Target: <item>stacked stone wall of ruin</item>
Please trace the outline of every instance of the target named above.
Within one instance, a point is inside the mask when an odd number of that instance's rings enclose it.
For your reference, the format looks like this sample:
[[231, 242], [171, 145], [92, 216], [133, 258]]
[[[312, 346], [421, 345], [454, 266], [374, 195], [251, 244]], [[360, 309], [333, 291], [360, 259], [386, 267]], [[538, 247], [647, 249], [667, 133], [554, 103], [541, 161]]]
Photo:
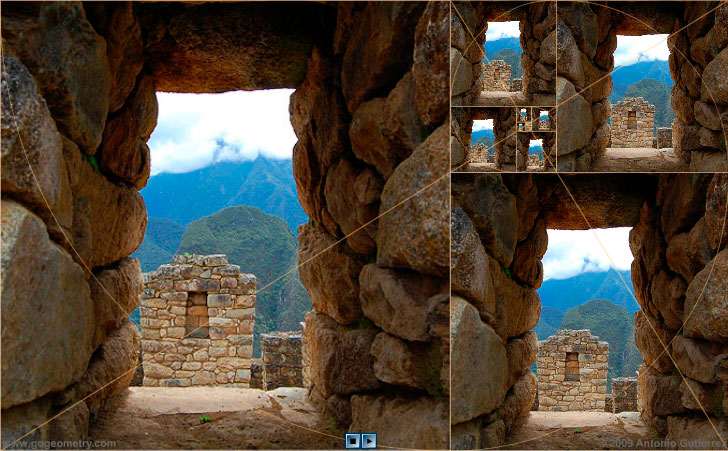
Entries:
[[302, 369], [303, 365], [302, 350], [302, 332], [276, 332], [268, 334], [261, 334], [261, 344], [262, 364], [261, 385], [264, 390], [271, 390], [280, 387], [303, 387]]
[[546, 411], [604, 411], [607, 388], [607, 376], [609, 344], [592, 335], [589, 330], [569, 330], [559, 329], [556, 335], [538, 343], [538, 388], [539, 410]]
[[[3, 440], [13, 440], [118, 377], [123, 376], [44, 427], [35, 430], [27, 439], [85, 439], [89, 418], [107, 398], [127, 388], [139, 350], [139, 332], [126, 318], [138, 304], [142, 283], [138, 262], [127, 257], [141, 244], [147, 220], [141, 190], [149, 175], [149, 150], [145, 144], [157, 121], [156, 91], [205, 93], [245, 89], [295, 88], [289, 111], [297, 142], [293, 151], [293, 169], [302, 208], [312, 220], [299, 230], [300, 277], [312, 300], [314, 311], [306, 316], [311, 398], [346, 428], [377, 431], [391, 439], [388, 445], [415, 448], [448, 448], [448, 292], [448, 50], [449, 6], [442, 2], [178, 4], [180, 3], [42, 3], [3, 5], [3, 112], [13, 107], [23, 142], [58, 224], [49, 214], [30, 176], [12, 118], [3, 114], [3, 328], [25, 338], [31, 330], [44, 331], [36, 341], [3, 339]], [[45, 315], [24, 315], [28, 299], [43, 303]], [[386, 210], [387, 214], [367, 227], [360, 228]], [[48, 284], [26, 283], [29, 275]]]
[[[520, 82], [527, 105], [555, 106], [555, 60], [547, 45], [542, 45], [554, 28], [556, 11], [552, 3], [524, 3], [509, 11], [491, 7], [482, 2], [454, 2], [453, 7], [459, 12], [451, 16], [450, 78], [452, 101], [451, 134], [450, 143], [452, 167], [458, 168], [470, 161], [470, 147], [473, 120], [478, 113], [474, 109], [458, 108], [477, 105], [479, 95], [486, 90], [484, 72], [485, 68], [483, 47], [489, 20], [501, 21], [520, 20], [520, 40], [522, 49], [521, 62], [524, 72]], [[493, 109], [494, 130], [497, 168], [504, 170], [516, 170], [517, 163], [520, 170], [526, 170], [527, 158], [517, 159], [517, 137], [515, 131], [516, 116], [509, 104], [507, 108]]]
[[511, 83], [510, 79], [511, 73], [511, 66], [502, 60], [493, 60], [484, 65], [482, 74], [484, 89], [486, 91], [511, 91]]
[[618, 148], [648, 148], [653, 147], [654, 125], [655, 107], [647, 102], [641, 97], [631, 98], [625, 97], [616, 104], [611, 107], [610, 129], [611, 137], [611, 146]]
[[658, 127], [656, 135], [656, 148], [660, 149], [665, 148], [671, 148], [673, 144], [672, 139], [672, 127]]
[[610, 413], [633, 412], [637, 412], [639, 403], [639, 386], [637, 377], [622, 377], [612, 379], [611, 383], [612, 393], [608, 394], [606, 400], [605, 411]]
[[172, 264], [161, 265], [156, 271], [144, 274], [144, 288], [140, 305], [142, 340], [144, 386], [178, 387], [195, 386], [229, 386], [249, 388], [255, 316], [255, 299], [256, 279], [254, 275], [241, 273], [238, 265], [228, 264], [226, 255], [175, 255]]

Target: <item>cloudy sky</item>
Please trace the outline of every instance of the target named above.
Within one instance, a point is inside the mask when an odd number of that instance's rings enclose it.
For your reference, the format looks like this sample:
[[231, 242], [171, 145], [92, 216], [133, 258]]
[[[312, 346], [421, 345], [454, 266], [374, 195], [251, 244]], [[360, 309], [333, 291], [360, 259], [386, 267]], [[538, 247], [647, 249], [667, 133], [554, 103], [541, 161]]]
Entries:
[[[547, 251], [542, 260], [544, 271], [544, 280], [569, 278], [585, 272], [603, 272], [612, 268], [609, 256], [619, 270], [626, 270], [630, 269], [633, 257], [629, 248], [629, 243], [628, 239], [631, 228], [613, 228], [611, 229], [599, 229], [580, 231], [556, 230], [548, 230], [548, 244]], [[593, 234], [596, 234], [606, 250], [601, 247]]]
[[[661, 35], [631, 36], [617, 36], [617, 48], [615, 52], [615, 66], [633, 64], [640, 61], [667, 60], [669, 56], [669, 52], [666, 39], [667, 35], [663, 34]], [[488, 28], [486, 32], [486, 40], [491, 41], [503, 38], [520, 36], [519, 24], [516, 20], [511, 22], [492, 22], [488, 24]]]
[[245, 92], [241, 91], [218, 94], [189, 94], [157, 93], [159, 108], [158, 123], [148, 143], [151, 153], [151, 170], [153, 175], [165, 172], [172, 173], [182, 173], [202, 168], [219, 161], [241, 161], [254, 159], [259, 155], [269, 158], [284, 159], [292, 157], [292, 150], [296, 140], [290, 121], [288, 109], [292, 89]]
[[492, 130], [493, 128], [493, 120], [491, 119], [487, 119], [485, 120], [479, 120], [473, 121], [473, 126], [472, 130], [473, 132], [485, 130]]

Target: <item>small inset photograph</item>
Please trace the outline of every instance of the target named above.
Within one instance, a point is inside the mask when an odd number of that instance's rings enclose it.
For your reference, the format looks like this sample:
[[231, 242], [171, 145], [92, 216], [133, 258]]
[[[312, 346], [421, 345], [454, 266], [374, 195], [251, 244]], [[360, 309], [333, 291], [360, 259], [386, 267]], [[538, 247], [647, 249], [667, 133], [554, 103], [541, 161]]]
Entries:
[[613, 2], [607, 4], [578, 2], [559, 2], [556, 17], [556, 92], [558, 115], [568, 119], [557, 126], [557, 169], [564, 172], [703, 172], [728, 171], [726, 144], [728, 133], [728, 89], [725, 72], [728, 67], [728, 6], [715, 1], [688, 2]]
[[[504, 172], [553, 170], [556, 165], [544, 149], [552, 147], [554, 137], [547, 137], [542, 131], [555, 132], [555, 70], [556, 58], [555, 45], [548, 46], [548, 42], [555, 42], [556, 2], [456, 2], [451, 5], [451, 45], [450, 52], [452, 123], [451, 151], [453, 171], [478, 172], [500, 171]], [[544, 118], [543, 129], [537, 122]], [[536, 127], [526, 126], [533, 121]]]

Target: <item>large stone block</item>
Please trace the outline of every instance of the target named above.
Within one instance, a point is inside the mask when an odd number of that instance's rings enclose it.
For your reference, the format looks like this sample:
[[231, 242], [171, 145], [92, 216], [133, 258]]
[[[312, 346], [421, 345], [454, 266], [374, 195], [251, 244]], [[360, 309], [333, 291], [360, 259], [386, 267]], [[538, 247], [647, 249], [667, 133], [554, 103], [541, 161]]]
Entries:
[[48, 440], [50, 437], [50, 425], [44, 423], [49, 419], [51, 408], [51, 398], [47, 396], [31, 402], [9, 408], [2, 408], [2, 447], [10, 449], [32, 443], [41, 440]]
[[591, 105], [581, 95], [577, 94], [573, 84], [563, 77], [556, 77], [556, 101], [559, 106], [557, 115], [562, 118], [565, 117], [571, 119], [567, 121], [561, 120], [557, 122], [558, 133], [557, 133], [556, 156], [566, 155], [586, 146], [590, 142], [592, 121], [591, 112]]
[[36, 3], [30, 8], [23, 8], [20, 4], [3, 8], [3, 38], [6, 54], [16, 56], [29, 70], [34, 77], [60, 131], [77, 143], [86, 154], [93, 155], [100, 142], [109, 107], [109, 95], [111, 84], [111, 74], [106, 55], [106, 44], [104, 39], [96, 33], [87, 19], [81, 3], [49, 3]]
[[498, 409], [496, 414], [498, 419], [504, 422], [507, 428], [510, 428], [516, 419], [528, 413], [533, 405], [537, 392], [537, 377], [532, 371], [528, 370], [515, 382], [506, 395], [502, 406]]
[[454, 198], [460, 207], [466, 212], [473, 224], [487, 253], [498, 261], [495, 269], [491, 268], [491, 272], [501, 266], [509, 267], [512, 261], [518, 234], [518, 219], [516, 203], [516, 198], [504, 184], [500, 175], [478, 175], [472, 180], [468, 178], [462, 183], [453, 183], [452, 189]]
[[728, 207], [728, 175], [724, 174], [719, 174], [714, 176], [708, 187], [706, 198], [706, 206], [705, 219], [706, 233], [712, 250], [718, 250], [724, 248], [728, 242], [728, 231], [724, 226], [726, 218], [726, 210]]
[[[362, 268], [363, 264], [345, 252], [340, 245], [335, 245], [336, 241], [327, 234], [320, 232], [316, 227], [306, 224], [299, 228], [299, 240], [298, 261], [300, 278], [310, 296], [315, 310], [326, 314], [343, 324], [350, 324], [358, 320], [361, 314], [361, 307], [359, 301], [359, 274]], [[325, 251], [325, 258], [313, 258]]]
[[728, 248], [718, 253], [713, 260], [707, 263], [706, 267], [698, 273], [689, 284], [685, 298], [684, 317], [684, 335], [691, 338], [702, 338], [713, 341], [728, 343], [728, 294], [728, 278], [724, 275], [728, 274]]
[[348, 430], [357, 431], [376, 431], [381, 442], [394, 447], [424, 449], [449, 449], [449, 426], [447, 421], [449, 410], [447, 402], [437, 400], [425, 397], [412, 397], [396, 396], [392, 397], [369, 395], [356, 395], [351, 397], [352, 423]]
[[443, 385], [440, 379], [440, 370], [442, 366], [442, 351], [437, 348], [410, 343], [381, 331], [376, 337], [372, 344], [371, 351], [374, 361], [374, 371], [379, 380], [391, 384], [415, 389], [426, 390], [434, 395], [443, 390]]
[[667, 263], [671, 269], [679, 274], [689, 283], [693, 278], [697, 272], [704, 268], [707, 262], [711, 260], [711, 247], [709, 241], [711, 237], [708, 236], [705, 218], [701, 218], [689, 232], [681, 233], [674, 236], [668, 244], [666, 254]]
[[687, 411], [681, 402], [680, 386], [683, 379], [678, 375], [668, 375], [662, 374], [654, 368], [647, 368], [643, 366], [639, 372], [639, 378], [641, 402], [641, 413], [645, 414], [650, 418], [657, 416], [677, 415]]
[[93, 344], [94, 349], [101, 345], [113, 331], [119, 329], [139, 303], [141, 293], [143, 288], [140, 265], [138, 259], [126, 258], [111, 267], [107, 267], [96, 273], [89, 281], [91, 298], [93, 302], [96, 328]]
[[496, 302], [496, 323], [494, 328], [503, 341], [510, 337], [519, 336], [532, 329], [538, 322], [541, 310], [540, 298], [535, 290], [522, 286], [512, 279], [505, 269], [499, 266], [495, 259], [491, 258], [490, 263], [491, 273], [493, 277]]
[[82, 375], [92, 354], [95, 325], [93, 305], [83, 271], [64, 250], [50, 241], [44, 223], [20, 204], [4, 199], [2, 205], [2, 363], [2, 409], [34, 400], [47, 393], [63, 389]]
[[414, 82], [414, 97], [417, 110], [422, 121], [428, 127], [436, 126], [445, 120], [449, 105], [448, 84], [449, 80], [447, 50], [448, 43], [447, 32], [449, 28], [450, 9], [442, 2], [429, 2], [426, 7], [416, 27], [415, 34], [414, 62], [412, 70]]
[[84, 4], [86, 16], [96, 32], [100, 34], [106, 41], [106, 53], [112, 77], [110, 86], [109, 101], [109, 110], [113, 113], [120, 109], [133, 89], [144, 62], [142, 32], [140, 23], [136, 16], [133, 2], [121, 2], [105, 3], [98, 2]]
[[61, 140], [44, 100], [40, 94], [34, 80], [23, 64], [15, 58], [3, 56], [4, 70], [0, 85], [3, 111], [2, 120], [2, 192], [23, 202], [44, 220], [52, 229], [57, 227], [49, 209], [63, 228], [70, 229], [73, 219], [71, 191], [63, 157]]
[[463, 422], [494, 410], [502, 403], [508, 388], [508, 364], [506, 351], [501, 339], [491, 327], [481, 321], [478, 311], [459, 296], [452, 296], [451, 301], [451, 345], [452, 349], [451, 360], [451, 423], [455, 424]]
[[[78, 387], [78, 397], [85, 400], [89, 410], [92, 414], [96, 414], [104, 402], [111, 397], [119, 393], [127, 388], [134, 375], [140, 349], [141, 337], [136, 325], [127, 320], [120, 328], [113, 332], [95, 353]], [[148, 375], [145, 366], [145, 376]]]
[[714, 102], [720, 105], [728, 105], [728, 81], [725, 76], [726, 71], [728, 71], [728, 48], [725, 48], [707, 65], [703, 71], [701, 78], [701, 98], [707, 102]]
[[361, 102], [370, 98], [376, 93], [393, 86], [412, 65], [415, 28], [424, 8], [424, 4], [404, 2], [392, 3], [368, 3], [358, 15], [350, 32], [349, 39], [343, 57], [341, 80], [342, 90], [350, 112], [355, 111]]
[[328, 398], [333, 393], [344, 395], [380, 388], [381, 382], [376, 378], [373, 366], [373, 358], [370, 352], [371, 345], [377, 333], [377, 329], [368, 329], [346, 330], [324, 314], [313, 312], [309, 312], [306, 316], [306, 324], [305, 329], [307, 352], [308, 356], [310, 380], [313, 385], [324, 398]]
[[461, 208], [453, 208], [451, 216], [451, 291], [457, 293], [466, 298], [480, 311], [495, 314], [495, 297], [488, 265], [489, 261], [479, 237], [475, 232], [472, 222]]
[[378, 250], [377, 263], [390, 267], [411, 268], [426, 274], [444, 276], [449, 273], [450, 262], [449, 241], [449, 162], [448, 156], [449, 129], [448, 125], [443, 125], [430, 134], [424, 142], [418, 146], [409, 158], [401, 163], [386, 183], [381, 197], [380, 216], [377, 238]]
[[385, 331], [402, 338], [413, 341], [429, 341], [427, 314], [428, 316], [428, 299], [444, 289], [442, 280], [422, 275], [416, 272], [381, 268], [374, 264], [368, 264], [362, 269], [359, 281], [361, 305], [365, 315]]
[[73, 226], [71, 239], [82, 260], [92, 269], [97, 267], [110, 265], [134, 252], [142, 242], [147, 223], [147, 215], [143, 198], [135, 188], [112, 182], [94, 169], [91, 164], [84, 160], [77, 146], [71, 141], [62, 136], [63, 150], [73, 194]]
[[635, 343], [641, 354], [646, 365], [651, 366], [662, 372], [667, 372], [673, 370], [673, 365], [668, 353], [671, 349], [670, 344], [676, 333], [670, 331], [658, 320], [649, 316], [643, 310], [638, 310], [635, 314]]

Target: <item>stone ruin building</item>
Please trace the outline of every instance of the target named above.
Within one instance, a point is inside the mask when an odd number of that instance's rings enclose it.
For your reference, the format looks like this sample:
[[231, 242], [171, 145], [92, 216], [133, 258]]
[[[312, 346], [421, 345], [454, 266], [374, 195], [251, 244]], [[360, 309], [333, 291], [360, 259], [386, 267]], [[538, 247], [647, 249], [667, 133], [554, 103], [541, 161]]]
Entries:
[[612, 392], [606, 396], [605, 403], [605, 411], [612, 413], [629, 412], [638, 411], [639, 407], [639, 385], [637, 377], [621, 377], [612, 379], [611, 384]]
[[511, 66], [502, 60], [493, 60], [484, 65], [482, 76], [483, 78], [484, 90], [489, 91], [511, 91]]
[[[675, 83], [671, 89], [670, 101], [677, 118], [673, 123], [673, 145], [674, 151], [694, 173], [728, 170], [728, 162], [724, 130], [728, 99], [723, 81], [728, 67], [728, 5], [713, 1], [689, 2], [670, 2], [657, 8], [651, 2], [621, 2], [608, 6], [593, 2], [566, 2], [558, 7], [558, 21], [554, 2], [463, 2], [453, 4], [459, 13], [452, 19], [451, 77], [453, 116], [451, 143], [454, 168], [467, 161], [473, 120], [477, 113], [466, 107], [523, 106], [551, 106], [559, 104], [558, 115], [572, 119], [561, 123], [555, 148], [558, 171], [589, 171], [595, 158], [603, 154], [610, 140], [608, 119], [611, 113], [609, 97], [613, 87], [612, 72], [618, 35], [634, 36], [668, 34], [670, 75]], [[520, 21], [523, 75], [522, 92], [496, 97], [484, 90], [481, 74], [484, 69], [481, 51], [489, 21]], [[515, 146], [502, 146], [496, 159], [497, 170], [512, 170], [516, 164]], [[555, 65], [558, 56], [558, 75]], [[474, 38], [478, 45], [470, 45]]]
[[247, 388], [250, 384], [254, 326], [256, 278], [251, 274], [241, 273], [238, 265], [228, 264], [226, 255], [175, 255], [171, 265], [162, 265], [154, 272], [145, 274], [145, 288], [141, 297], [140, 310], [141, 316], [144, 386], [183, 387], [201, 385], [220, 385]]
[[258, 382], [254, 386], [251, 380], [251, 387], [267, 390], [273, 390], [279, 387], [303, 387], [303, 379], [302, 332], [276, 332], [260, 335], [262, 357], [258, 361], [256, 366], [259, 373]]
[[672, 127], [658, 127], [656, 133], [656, 149], [670, 148], [673, 146], [672, 137]]
[[611, 147], [620, 148], [650, 148], [653, 146], [655, 107], [647, 102], [641, 97], [625, 97], [612, 107], [610, 119]]
[[[301, 206], [312, 221], [299, 228], [299, 262], [327, 251], [299, 270], [315, 310], [306, 317], [311, 401], [345, 429], [378, 431], [391, 447], [447, 448], [449, 435], [448, 230], [448, 80], [449, 4], [441, 2], [237, 3], [31, 2], [2, 4], [3, 65], [2, 109], [9, 112], [11, 101], [17, 122], [2, 114], [3, 330], [2, 347], [2, 443], [19, 440], [71, 440], [87, 438], [89, 423], [110, 398], [127, 389], [139, 353], [141, 336], [127, 317], [137, 307], [143, 283], [139, 263], [129, 257], [141, 244], [148, 219], [140, 191], [146, 184], [151, 170], [147, 141], [158, 120], [156, 92], [215, 93], [236, 90], [294, 88], [289, 112], [296, 137], [292, 165]], [[427, 359], [428, 367], [403, 370], [402, 361]], [[19, 136], [35, 172], [44, 200], [32, 180]], [[376, 226], [360, 227], [386, 210]], [[359, 231], [334, 247], [330, 247], [355, 229]], [[412, 196], [427, 186], [427, 195]], [[56, 217], [49, 215], [45, 199]]]
[[[537, 360], [538, 342], [532, 330], [539, 320], [541, 306], [537, 291], [543, 280], [542, 258], [547, 248], [547, 229], [584, 230], [591, 228], [632, 227], [629, 244], [633, 255], [632, 278], [635, 296], [641, 308], [635, 315], [635, 342], [645, 364], [639, 372], [640, 413], [643, 420], [661, 436], [671, 440], [692, 439], [717, 440], [715, 432], [688, 389], [695, 391], [723, 438], [728, 436], [728, 396], [728, 317], [725, 313], [728, 288], [728, 238], [721, 231], [728, 206], [728, 174], [593, 174], [587, 175], [525, 174], [452, 174], [452, 261], [451, 284], [452, 448], [479, 449], [503, 445], [506, 433], [517, 419], [531, 410], [537, 390], [537, 377], [529, 368]], [[660, 340], [667, 344], [671, 357], [665, 353]]]
[[538, 390], [539, 410], [546, 411], [604, 411], [607, 388], [607, 377], [609, 344], [605, 341], [601, 341], [588, 330], [561, 330], [538, 344], [537, 366], [538, 370]]

